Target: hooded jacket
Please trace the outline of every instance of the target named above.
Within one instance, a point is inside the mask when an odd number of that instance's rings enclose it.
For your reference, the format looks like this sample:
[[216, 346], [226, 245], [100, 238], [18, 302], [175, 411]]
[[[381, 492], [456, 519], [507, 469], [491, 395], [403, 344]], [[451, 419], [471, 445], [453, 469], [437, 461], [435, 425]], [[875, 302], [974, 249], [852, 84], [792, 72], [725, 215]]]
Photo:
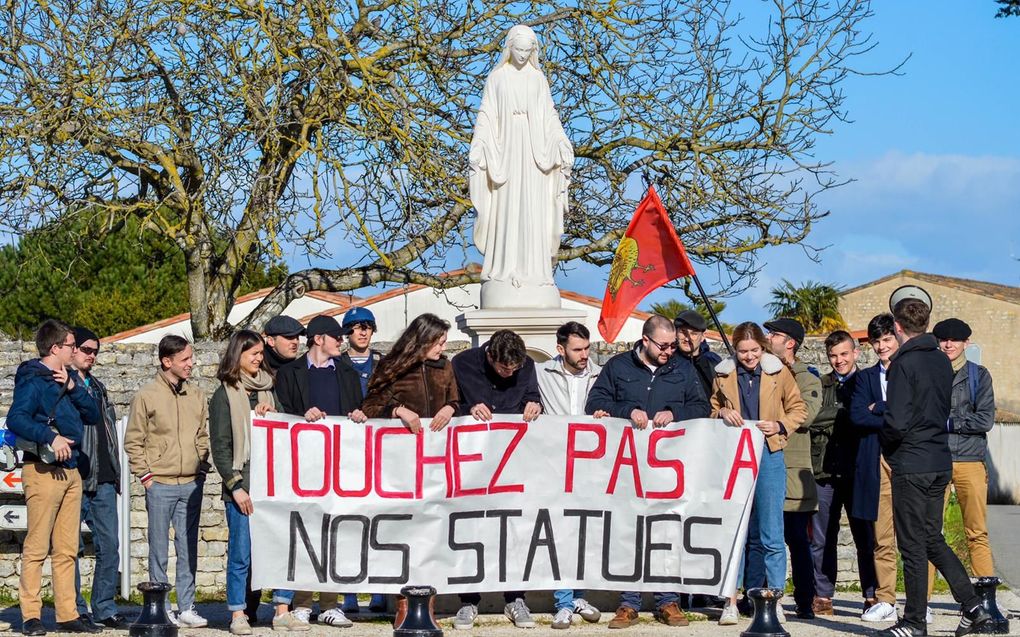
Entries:
[[637, 409], [645, 411], [651, 419], [657, 412], [667, 410], [672, 412], [674, 421], [706, 417], [709, 412], [709, 405], [692, 364], [689, 359], [673, 357], [653, 372], [640, 357], [640, 344], [630, 351], [615, 355], [606, 363], [590, 391], [586, 405], [586, 413], [591, 414], [602, 409], [613, 417], [630, 419], [632, 410]]
[[[570, 380], [563, 368], [561, 356], [557, 356], [537, 365], [537, 377], [545, 413], [563, 415], [573, 415], [570, 397], [569, 386]], [[584, 382], [583, 392], [585, 403], [594, 384], [601, 373], [602, 368], [589, 358], [587, 369], [587, 374], [583, 376]]]
[[[20, 438], [40, 444], [52, 444], [57, 434], [46, 424], [52, 411], [53, 425], [61, 435], [73, 442], [70, 459], [59, 465], [68, 468], [76, 468], [80, 457], [80, 450], [85, 427], [94, 425], [101, 418], [98, 405], [87, 392], [80, 381], [76, 381], [73, 388], [63, 393], [61, 385], [54, 381], [52, 371], [38, 359], [32, 359], [21, 364], [16, 371], [13, 401], [6, 420], [7, 428]], [[69, 371], [74, 380], [73, 372]]]
[[[788, 437], [804, 424], [807, 416], [807, 410], [793, 375], [779, 358], [769, 353], [764, 353], [761, 360], [761, 381], [759, 389], [759, 420], [771, 420], [781, 422], [787, 433], [779, 433], [765, 438], [770, 450], [774, 452], [784, 449], [788, 443]], [[711, 399], [712, 417], [718, 417], [719, 410], [723, 407], [740, 410], [740, 403], [737, 376], [737, 362], [731, 357], [724, 360], [715, 367], [717, 375]]]
[[887, 401], [883, 427], [880, 433], [883, 453], [894, 474], [928, 473], [951, 471], [952, 463], [948, 442], [948, 423], [954, 374], [949, 360], [938, 346], [938, 342], [932, 334], [922, 334], [906, 340], [891, 358], [887, 376]]

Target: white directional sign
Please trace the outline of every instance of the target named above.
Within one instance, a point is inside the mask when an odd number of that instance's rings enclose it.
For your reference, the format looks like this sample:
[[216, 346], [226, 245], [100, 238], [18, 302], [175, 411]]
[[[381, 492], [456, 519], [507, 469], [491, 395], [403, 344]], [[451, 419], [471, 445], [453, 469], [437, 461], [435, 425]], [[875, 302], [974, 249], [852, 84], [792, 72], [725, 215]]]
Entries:
[[0, 505], [0, 529], [17, 530], [23, 530], [27, 528], [27, 507], [24, 505]]
[[0, 471], [0, 493], [23, 493], [22, 479], [21, 474], [21, 468], [8, 471]]

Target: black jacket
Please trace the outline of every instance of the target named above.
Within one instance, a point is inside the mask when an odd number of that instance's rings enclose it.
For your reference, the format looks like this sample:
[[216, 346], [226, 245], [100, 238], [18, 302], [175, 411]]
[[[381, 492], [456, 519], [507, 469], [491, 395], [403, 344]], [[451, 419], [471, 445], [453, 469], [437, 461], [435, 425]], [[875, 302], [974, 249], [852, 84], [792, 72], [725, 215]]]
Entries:
[[110, 400], [105, 385], [93, 376], [89, 375], [89, 382], [86, 387], [80, 371], [75, 371], [75, 383], [81, 383], [97, 403], [101, 417], [93, 426], [84, 426], [78, 469], [82, 476], [83, 491], [91, 493], [98, 489], [99, 457], [97, 448], [99, 443], [99, 427], [104, 428], [105, 434], [104, 439], [108, 446], [108, 453], [114, 474], [114, 485], [116, 492], [120, 494], [120, 458], [115, 407]]
[[[310, 401], [309, 392], [308, 357], [306, 353], [278, 370], [275, 387], [280, 409], [285, 413], [296, 415], [303, 415], [313, 406]], [[333, 359], [338, 391], [340, 395], [341, 413], [345, 415], [360, 407], [363, 399], [359, 373], [338, 357]]]
[[541, 404], [541, 398], [534, 361], [526, 357], [524, 365], [509, 378], [503, 378], [487, 363], [486, 354], [488, 343], [479, 347], [466, 350], [453, 357], [452, 364], [458, 388], [460, 404], [459, 414], [468, 414], [473, 406], [483, 402], [494, 413], [521, 414], [529, 401]]
[[953, 466], [948, 444], [948, 429], [954, 373], [947, 357], [939, 349], [937, 340], [930, 334], [923, 334], [912, 338], [902, 345], [892, 358], [887, 374], [887, 403], [881, 437], [883, 453], [894, 473], [906, 474], [950, 471]]
[[641, 409], [651, 417], [659, 411], [671, 410], [674, 421], [708, 417], [710, 413], [710, 407], [694, 367], [689, 359], [673, 356], [653, 373], [640, 358], [638, 350], [640, 345], [632, 350], [612, 357], [603, 367], [602, 372], [590, 391], [586, 405], [586, 413], [591, 414], [599, 410], [604, 410], [614, 417], [629, 419], [633, 409]]
[[722, 360], [719, 355], [711, 351], [706, 341], [702, 341], [698, 355], [692, 358], [682, 353], [678, 349], [675, 357], [682, 358], [692, 363], [695, 369], [698, 379], [701, 383], [704, 392], [706, 396], [711, 395], [716, 374], [715, 368]]

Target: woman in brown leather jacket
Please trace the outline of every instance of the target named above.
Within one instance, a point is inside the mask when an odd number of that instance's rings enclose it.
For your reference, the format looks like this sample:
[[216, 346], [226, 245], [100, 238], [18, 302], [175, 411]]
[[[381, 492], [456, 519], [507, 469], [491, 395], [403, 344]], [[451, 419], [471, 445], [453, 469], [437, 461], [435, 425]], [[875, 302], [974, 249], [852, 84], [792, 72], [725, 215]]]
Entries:
[[368, 394], [362, 404], [362, 411], [370, 418], [398, 418], [411, 432], [418, 433], [421, 429], [421, 418], [431, 418], [430, 429], [435, 432], [443, 429], [456, 414], [459, 397], [451, 362], [443, 355], [450, 323], [432, 314], [425, 313], [415, 318], [404, 331], [373, 374], [368, 384]]

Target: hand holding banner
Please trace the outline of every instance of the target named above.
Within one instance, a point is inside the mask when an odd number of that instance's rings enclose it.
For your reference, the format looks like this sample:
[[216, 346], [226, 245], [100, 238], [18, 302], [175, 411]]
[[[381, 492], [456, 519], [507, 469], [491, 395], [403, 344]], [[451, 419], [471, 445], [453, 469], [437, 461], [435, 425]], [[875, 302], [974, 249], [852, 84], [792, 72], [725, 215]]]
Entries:
[[543, 416], [527, 424], [519, 416], [497, 415], [489, 422], [457, 417], [442, 432], [411, 433], [394, 420], [373, 420], [360, 425], [337, 417], [309, 423], [297, 417], [271, 414], [253, 417], [251, 467], [253, 587], [393, 594], [410, 581], [430, 583], [443, 593], [572, 588], [681, 591], [721, 595], [735, 589], [737, 562], [744, 541], [763, 437], [751, 424], [738, 429], [709, 418], [675, 423], [661, 429], [637, 430], [626, 420], [580, 416]]

